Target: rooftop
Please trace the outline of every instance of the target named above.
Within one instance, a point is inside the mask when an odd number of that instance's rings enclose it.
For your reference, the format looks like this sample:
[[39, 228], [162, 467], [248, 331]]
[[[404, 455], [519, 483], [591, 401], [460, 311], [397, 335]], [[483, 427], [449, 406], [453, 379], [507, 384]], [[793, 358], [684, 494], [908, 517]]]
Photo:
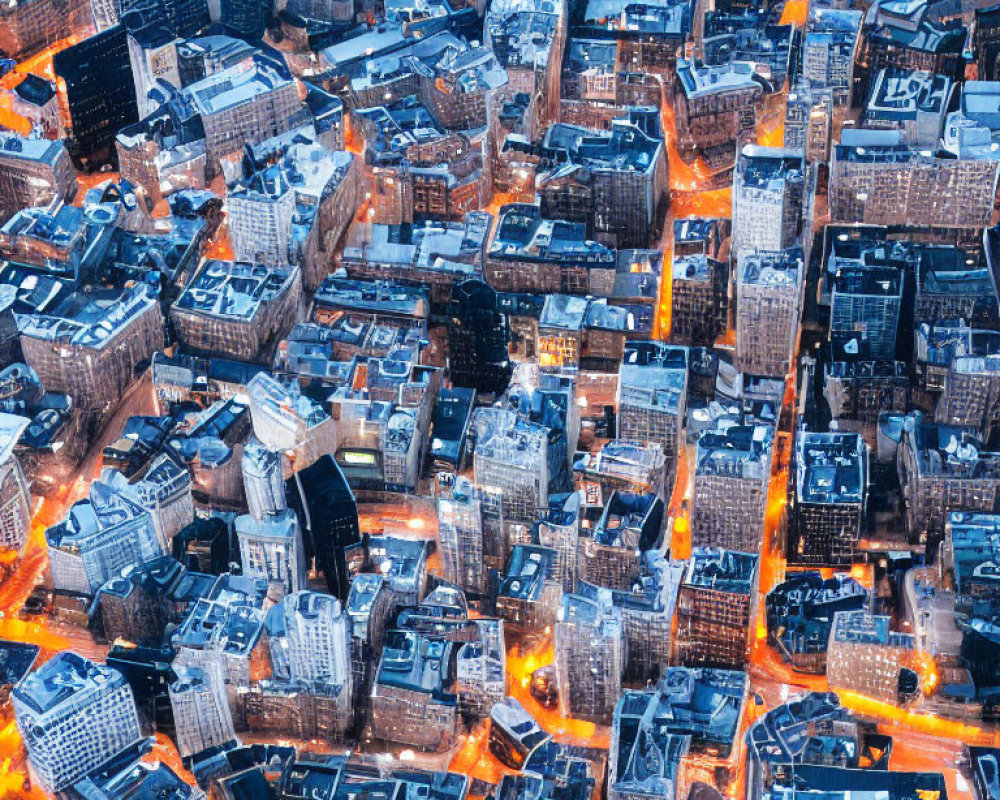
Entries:
[[694, 547], [692, 551], [683, 585], [715, 590], [732, 594], [750, 595], [755, 584], [759, 555], [713, 548]]
[[27, 675], [13, 690], [15, 698], [29, 706], [38, 714], [46, 714], [56, 710], [76, 695], [81, 693], [102, 694], [109, 692], [125, 684], [125, 679], [118, 671], [85, 658], [71, 651], [65, 650], [59, 652], [33, 672]]
[[800, 503], [823, 504], [862, 504], [867, 491], [868, 469], [867, 447], [861, 435], [854, 433], [831, 433], [808, 431], [801, 431], [796, 444], [796, 477], [797, 495]]
[[263, 305], [273, 300], [290, 289], [297, 275], [297, 267], [288, 269], [270, 268], [245, 262], [211, 260], [206, 261], [198, 273], [176, 301], [175, 308], [189, 312], [219, 317], [227, 317], [249, 321], [257, 315]]
[[614, 251], [606, 246], [586, 238], [586, 225], [581, 222], [571, 222], [543, 218], [539, 206], [524, 204], [510, 204], [501, 207], [495, 232], [488, 251], [489, 258], [505, 258], [529, 261], [565, 261], [574, 264], [602, 264], [613, 267], [615, 259]]
[[770, 454], [774, 436], [773, 428], [763, 425], [733, 425], [707, 431], [698, 438], [695, 475], [719, 475], [758, 480], [766, 479], [769, 474]]

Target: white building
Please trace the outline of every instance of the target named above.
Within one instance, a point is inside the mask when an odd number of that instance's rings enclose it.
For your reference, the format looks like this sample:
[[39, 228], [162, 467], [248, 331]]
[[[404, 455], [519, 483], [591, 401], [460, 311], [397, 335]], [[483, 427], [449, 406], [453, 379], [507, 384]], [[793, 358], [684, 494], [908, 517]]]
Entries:
[[280, 513], [286, 509], [285, 487], [282, 469], [282, 458], [279, 452], [266, 448], [259, 440], [254, 437], [245, 445], [241, 464], [244, 486], [250, 515], [257, 520], [263, 520], [269, 515]]
[[56, 793], [84, 776], [141, 738], [139, 721], [131, 688], [121, 673], [104, 665], [95, 663], [69, 651], [63, 651], [23, 679], [13, 690], [13, 703], [17, 727], [27, 750], [32, 771], [47, 793]]
[[118, 575], [123, 568], [149, 561], [163, 552], [152, 515], [118, 487], [98, 479], [91, 484], [89, 498], [75, 503], [63, 521], [47, 529], [46, 534], [53, 585], [57, 589], [92, 596], [107, 580]]
[[794, 246], [801, 230], [804, 196], [804, 165], [802, 155], [779, 148], [745, 145], [741, 153], [734, 174], [732, 196], [732, 252], [738, 256], [744, 252], [762, 250], [775, 251]]
[[174, 719], [176, 743], [181, 756], [185, 757], [199, 753], [209, 748], [224, 744], [236, 738], [233, 721], [226, 695], [223, 679], [216, 666], [207, 664], [204, 668], [192, 667], [174, 667], [176, 680], [167, 686]]
[[305, 558], [298, 519], [292, 510], [286, 510], [257, 519], [250, 515], [242, 515], [236, 518], [235, 527], [239, 542], [244, 576], [282, 584], [286, 593], [296, 592], [305, 587]]
[[349, 619], [339, 600], [328, 594], [306, 591], [300, 591], [286, 596], [283, 602], [271, 608], [266, 618], [266, 627], [272, 662], [272, 670], [275, 678], [312, 684], [343, 686], [345, 697], [350, 697], [351, 676], [349, 658]]

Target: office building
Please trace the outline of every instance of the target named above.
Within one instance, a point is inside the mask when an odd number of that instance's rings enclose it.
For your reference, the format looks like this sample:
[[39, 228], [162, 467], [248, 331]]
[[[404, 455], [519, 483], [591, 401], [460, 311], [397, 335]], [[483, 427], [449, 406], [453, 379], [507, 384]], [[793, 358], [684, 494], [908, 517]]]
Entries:
[[708, 257], [703, 253], [693, 253], [685, 256], [675, 256], [672, 261], [671, 301], [669, 338], [672, 343], [691, 346], [712, 347], [719, 336], [725, 333], [727, 321], [729, 271], [724, 263]]
[[177, 747], [182, 757], [188, 757], [233, 741], [236, 737], [222, 676], [214, 663], [203, 668], [175, 666], [174, 671], [176, 678], [169, 686], [169, 694], [173, 715]]
[[672, 472], [682, 443], [688, 383], [688, 354], [686, 348], [670, 346], [655, 342], [632, 342], [627, 345], [619, 372], [617, 428], [617, 438], [642, 442], [658, 442], [662, 444], [668, 471]]
[[854, 562], [865, 522], [868, 491], [868, 449], [860, 433], [828, 433], [799, 430], [794, 453], [795, 488], [789, 507], [790, 522], [789, 539], [786, 554], [791, 563], [825, 566], [849, 566]]
[[88, 660], [70, 651], [62, 651], [23, 679], [14, 689], [12, 695], [18, 730], [25, 745], [33, 772], [46, 792], [54, 793], [63, 790], [139, 740], [141, 735], [139, 721], [131, 689], [120, 672]]
[[73, 136], [80, 155], [85, 158], [93, 156], [99, 159], [111, 154], [117, 132], [139, 121], [139, 115], [128, 45], [128, 33], [122, 25], [116, 25], [56, 54], [53, 61], [54, 72], [66, 83], [66, 93]]
[[28, 0], [4, 6], [0, 14], [0, 51], [7, 57], [21, 61], [87, 27], [89, 23], [89, 7], [86, 0], [70, 0], [64, 3], [53, 0]]
[[481, 595], [486, 591], [487, 569], [485, 558], [487, 529], [490, 523], [483, 517], [490, 512], [485, 507], [492, 501], [499, 504], [499, 498], [490, 498], [483, 490], [466, 479], [460, 477], [455, 480], [451, 493], [438, 497], [437, 504], [438, 526], [443, 578], [447, 581], [460, 587], [467, 593]]
[[750, 252], [763, 251], [781, 251], [795, 246], [803, 229], [803, 210], [806, 199], [806, 180], [802, 155], [777, 148], [746, 145], [741, 150], [733, 180], [733, 223], [731, 249], [738, 257]]
[[741, 251], [737, 261], [736, 345], [734, 361], [737, 367], [745, 373], [780, 378], [788, 373], [798, 338], [805, 278], [802, 251], [797, 248], [777, 251]]
[[454, 661], [457, 651], [456, 642], [430, 640], [413, 630], [394, 629], [388, 632], [382, 651], [381, 659], [371, 692], [371, 724], [373, 737], [386, 741], [432, 751], [441, 751], [453, 745], [457, 734], [458, 706], [454, 683]]
[[830, 340], [845, 339], [855, 336], [859, 339], [859, 351], [872, 360], [880, 361], [893, 360], [896, 354], [896, 340], [904, 291], [904, 272], [890, 267], [845, 267], [838, 270], [833, 280], [831, 307]]
[[560, 710], [565, 716], [605, 723], [610, 721], [619, 698], [627, 655], [621, 613], [612, 603], [610, 592], [599, 591], [595, 600], [571, 593], [563, 597], [554, 631], [555, 662], [559, 692]]
[[676, 84], [673, 98], [677, 123], [678, 151], [685, 157], [692, 159], [699, 154], [715, 169], [731, 168], [734, 158], [733, 149], [753, 135], [756, 123], [756, 107], [770, 87], [750, 62], [733, 61], [720, 66], [710, 66], [686, 59], [678, 59], [676, 63]]
[[0, 134], [0, 224], [5, 222], [18, 211], [28, 207], [49, 205], [53, 200], [72, 201], [77, 189], [75, 171], [64, 146], [60, 141], [26, 138], [14, 133]]
[[234, 522], [241, 554], [242, 574], [250, 578], [264, 580], [271, 584], [279, 584], [286, 593], [297, 592], [305, 587], [305, 559], [298, 520], [294, 512], [286, 510], [258, 519], [250, 515], [239, 515]]
[[584, 490], [584, 506], [603, 505], [603, 498], [618, 490], [642, 493], [651, 492], [664, 500], [666, 465], [662, 448], [654, 442], [635, 442], [626, 440], [612, 439], [594, 453], [576, 453], [573, 467], [575, 488]]
[[678, 596], [676, 616], [676, 629], [672, 663], [685, 666], [707, 666], [740, 670], [747, 662], [752, 623], [756, 616], [758, 569], [758, 554], [699, 547], [693, 549]]
[[562, 586], [554, 572], [556, 553], [553, 549], [529, 544], [514, 544], [511, 548], [506, 570], [497, 592], [496, 611], [512, 629], [529, 631], [541, 629], [554, 623], [562, 596]]
[[75, 407], [100, 414], [120, 400], [133, 378], [138, 364], [149, 359], [163, 344], [163, 319], [155, 290], [145, 283], [138, 283], [126, 289], [97, 289], [68, 297], [50, 313], [25, 314], [21, 331], [21, 344], [26, 363], [37, 373], [46, 390], [72, 395]]
[[15, 444], [30, 422], [27, 418], [11, 414], [0, 413], [0, 551], [13, 551], [20, 554], [26, 544], [31, 527], [32, 499], [28, 481], [14, 451]]
[[736, 425], [704, 432], [698, 440], [690, 515], [691, 542], [693, 546], [706, 547], [712, 546], [746, 552], [759, 552], [763, 541], [765, 512], [771, 468], [771, 452], [774, 435], [773, 429], [763, 425]]
[[448, 340], [451, 379], [456, 386], [472, 388], [479, 392], [500, 396], [506, 389], [513, 371], [508, 353], [509, 325], [507, 316], [499, 310], [496, 291], [482, 281], [473, 279], [453, 286], [449, 310]]
[[643, 552], [661, 549], [665, 516], [663, 502], [654, 494], [637, 494], [615, 491], [610, 495], [596, 524], [580, 531], [575, 563], [579, 579], [599, 587], [624, 591], [629, 590], [640, 573], [640, 564]]
[[[254, 145], [287, 132], [296, 126], [296, 121], [303, 120], [304, 107], [294, 81], [273, 60], [257, 55], [250, 60], [215, 72], [181, 90], [181, 101], [200, 117], [204, 133], [206, 153], [206, 177], [211, 178], [220, 172], [222, 156], [241, 152], [245, 145]], [[254, 3], [243, 3], [249, 8]]]
[[347, 568], [348, 554], [358, 551], [361, 540], [358, 519], [358, 509], [354, 494], [336, 460], [331, 455], [325, 455], [313, 464], [295, 472], [286, 482], [286, 494], [290, 507], [295, 510], [303, 526], [302, 533], [307, 561], [323, 574], [329, 593], [343, 600], [347, 598], [350, 583]]

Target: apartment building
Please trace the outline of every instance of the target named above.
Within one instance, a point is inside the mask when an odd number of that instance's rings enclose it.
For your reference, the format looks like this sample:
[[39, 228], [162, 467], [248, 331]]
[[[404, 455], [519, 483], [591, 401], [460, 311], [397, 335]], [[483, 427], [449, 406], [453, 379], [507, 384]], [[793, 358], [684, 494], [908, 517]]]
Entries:
[[805, 276], [801, 249], [796, 247], [788, 250], [770, 251], [741, 251], [737, 263], [736, 345], [734, 359], [736, 366], [745, 373], [780, 378], [788, 373], [797, 341], [802, 307]]

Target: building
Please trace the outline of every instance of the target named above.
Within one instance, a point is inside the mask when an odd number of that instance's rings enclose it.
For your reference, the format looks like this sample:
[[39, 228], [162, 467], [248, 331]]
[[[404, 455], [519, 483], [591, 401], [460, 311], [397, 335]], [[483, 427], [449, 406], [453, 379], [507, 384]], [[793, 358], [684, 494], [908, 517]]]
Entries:
[[286, 593], [297, 592], [305, 587], [306, 566], [298, 520], [294, 512], [286, 510], [258, 519], [250, 515], [239, 515], [234, 522], [241, 554], [242, 574], [250, 578], [264, 580], [271, 584], [279, 584]]
[[890, 630], [890, 617], [874, 616], [863, 610], [837, 612], [834, 617], [827, 649], [826, 673], [831, 689], [851, 691], [890, 705], [899, 705], [918, 691], [917, 658], [913, 635]]
[[845, 267], [837, 270], [833, 281], [831, 307], [830, 340], [859, 337], [859, 351], [872, 360], [891, 361], [896, 357], [896, 341], [904, 292], [905, 272], [891, 267]]
[[664, 500], [666, 466], [662, 448], [654, 442], [638, 442], [614, 439], [606, 443], [595, 453], [577, 453], [574, 457], [574, 487], [584, 492], [584, 506], [602, 506], [604, 497], [616, 490], [644, 493], [651, 492]]
[[[739, 671], [669, 667], [653, 689], [625, 690], [615, 709], [608, 766], [609, 800], [619, 800], [687, 797], [690, 784], [697, 780], [724, 788], [735, 778], [740, 767], [741, 734], [749, 683], [746, 673]], [[647, 759], [650, 751], [660, 757], [652, 760], [658, 768], [648, 775]]]
[[358, 519], [358, 508], [353, 492], [336, 460], [331, 455], [325, 455], [314, 463], [297, 471], [286, 482], [286, 494], [290, 506], [304, 522], [302, 534], [307, 559], [324, 577], [329, 593], [343, 600], [347, 599], [350, 583], [347, 569], [348, 557], [359, 549], [361, 541]]
[[271, 350], [292, 326], [297, 310], [301, 289], [301, 273], [297, 267], [271, 269], [265, 266], [235, 261], [207, 260], [171, 308], [170, 316], [180, 338], [189, 348], [201, 354], [245, 361], [270, 361]]
[[132, 381], [137, 365], [148, 359], [163, 346], [163, 319], [155, 289], [143, 282], [124, 289], [95, 289], [76, 293], [66, 298], [49, 313], [25, 314], [21, 331], [21, 344], [26, 363], [35, 371], [47, 391], [61, 392], [72, 396], [77, 408], [100, 414], [119, 401]]
[[860, 433], [825, 433], [799, 430], [794, 455], [795, 488], [789, 511], [791, 521], [786, 556], [791, 563], [831, 566], [849, 566], [854, 562], [865, 522], [868, 491], [868, 449]]
[[18, 730], [25, 745], [33, 772], [45, 791], [52, 793], [63, 790], [139, 740], [141, 735], [138, 716], [131, 688], [120, 673], [106, 666], [94, 663], [70, 651], [62, 651], [26, 677], [14, 688], [12, 695]]
[[31, 526], [32, 508], [32, 499], [28, 482], [13, 448], [30, 422], [27, 418], [11, 414], [1, 413], [0, 418], [0, 551], [22, 552], [27, 542]]
[[264, 603], [268, 590], [267, 582], [251, 580], [245, 577], [226, 574], [219, 577], [209, 593], [198, 599], [184, 619], [171, 635], [171, 643], [176, 652], [173, 667], [197, 667], [204, 671], [218, 669], [235, 727], [241, 728], [246, 724], [246, 710], [243, 698], [254, 684], [267, 676], [270, 669], [269, 649], [264, 632]]
[[625, 440], [662, 443], [668, 470], [672, 472], [682, 443], [688, 385], [688, 348], [670, 346], [655, 342], [629, 342], [626, 347], [619, 373], [617, 404], [617, 437]]
[[259, 694], [261, 709], [249, 722], [252, 729], [273, 731], [290, 735], [328, 738], [339, 742], [354, 720], [354, 691], [351, 660], [350, 619], [337, 599], [329, 595], [307, 591], [285, 595], [284, 601], [269, 610], [265, 620], [272, 665], [272, 677], [262, 684]]
[[163, 544], [158, 538], [151, 514], [137, 502], [111, 484], [98, 479], [90, 484], [89, 497], [73, 504], [64, 520], [45, 531], [53, 584], [57, 590], [91, 596], [112, 577], [117, 577], [122, 569], [151, 560], [162, 553]]
[[594, 526], [582, 529], [579, 534], [579, 542], [573, 563], [580, 580], [602, 588], [629, 591], [641, 571], [640, 564], [646, 551], [662, 549], [665, 514], [663, 502], [654, 494], [635, 494], [615, 490], [607, 500], [600, 517]]
[[306, 291], [316, 290], [325, 276], [329, 256], [346, 231], [362, 200], [361, 162], [353, 155], [344, 151], [329, 151], [317, 142], [291, 144], [277, 162], [264, 165], [253, 164], [257, 169], [228, 187], [226, 199], [230, 237], [234, 255], [237, 260], [274, 267], [300, 266]]
[[205, 800], [206, 794], [196, 786], [192, 786], [180, 777], [166, 764], [158, 761], [153, 763], [138, 760], [142, 748], [137, 746], [108, 767], [90, 775], [75, 784], [67, 793], [68, 800], [145, 800], [152, 796], [168, 797], [172, 800]]
[[0, 218], [0, 225], [23, 208], [48, 205], [54, 200], [69, 202], [75, 196], [77, 189], [75, 171], [62, 141], [26, 138], [13, 133], [8, 133], [0, 136]]
[[487, 552], [494, 550], [493, 556], [502, 554], [504, 547], [489, 548], [487, 544], [490, 508], [494, 506], [499, 517], [499, 498], [486, 492], [466, 479], [459, 477], [454, 482], [451, 493], [437, 498], [438, 527], [443, 576], [445, 580], [474, 595], [483, 595], [487, 587], [487, 565], [485, 559]]
[[805, 167], [802, 155], [781, 149], [748, 144], [742, 148], [733, 178], [732, 204], [733, 222], [731, 251], [739, 257], [751, 252], [762, 251], [781, 251], [795, 246], [803, 229], [803, 210], [806, 197]]
[[838, 104], [847, 104], [853, 89], [853, 77], [855, 57], [863, 15], [862, 11], [827, 7], [811, 8], [802, 45], [802, 81], [811, 88], [832, 89]]
[[121, 129], [138, 122], [139, 116], [128, 46], [128, 33], [122, 25], [116, 25], [55, 54], [53, 65], [55, 74], [65, 81], [70, 120], [75, 142], [81, 156], [101, 158], [110, 154], [114, 146], [115, 137]]
[[767, 594], [765, 601], [765, 618], [769, 640], [778, 650], [783, 660], [797, 670], [817, 674], [824, 674], [826, 665], [826, 652], [835, 615], [839, 612], [860, 610], [868, 606], [868, 594], [864, 587], [848, 575], [836, 574], [826, 580], [817, 572], [798, 572], [790, 575]]
[[977, 67], [977, 76], [980, 81], [993, 81], [1000, 80], [1000, 8], [994, 5], [983, 8], [976, 8], [974, 16], [974, 30], [972, 43]]
[[752, 625], [756, 612], [758, 572], [758, 555], [717, 549], [699, 547], [693, 549], [678, 596], [676, 616], [676, 628], [672, 663], [687, 666], [707, 666], [740, 670], [747, 662]]
[[675, 256], [672, 261], [671, 302], [669, 336], [671, 342], [681, 345], [711, 347], [719, 336], [725, 333], [727, 325], [729, 272], [726, 264], [708, 257], [703, 253], [692, 253], [684, 256]]
[[610, 721], [618, 702], [627, 655], [621, 613], [612, 603], [609, 591], [599, 591], [596, 600], [573, 594], [564, 595], [554, 630], [555, 661], [561, 713], [565, 716], [605, 723]]
[[943, 536], [948, 512], [960, 511], [993, 513], [1000, 505], [1000, 455], [986, 450], [975, 432], [969, 429], [926, 422], [919, 411], [906, 416], [902, 426], [901, 438], [897, 452], [897, 469], [904, 500], [906, 529], [911, 542], [925, 542], [931, 550]]
[[551, 548], [527, 544], [514, 544], [511, 548], [506, 570], [497, 591], [496, 611], [512, 629], [528, 631], [542, 629], [555, 623], [562, 596], [561, 582], [555, 573], [556, 551]]
[[785, 376], [792, 365], [792, 358], [797, 344], [803, 297], [805, 276], [801, 249], [795, 247], [787, 250], [771, 251], [741, 251], [737, 261], [736, 345], [734, 361], [737, 367], [745, 373], [779, 378]]
[[0, 51], [7, 57], [20, 61], [86, 28], [89, 23], [89, 4], [83, 0], [29, 0], [5, 7], [0, 14]]
[[678, 149], [682, 155], [692, 159], [700, 153], [715, 170], [732, 167], [734, 148], [754, 135], [756, 120], [756, 107], [770, 87], [751, 62], [733, 61], [720, 66], [709, 66], [686, 59], [678, 59], [676, 63], [676, 83], [673, 97], [677, 123]]
[[279, 451], [268, 449], [257, 438], [251, 438], [244, 447], [241, 468], [249, 512], [254, 519], [261, 520], [284, 511], [287, 507], [283, 471], [282, 455]]
[[542, 216], [546, 218], [586, 222], [589, 236], [619, 248], [647, 247], [657, 228], [667, 192], [667, 164], [658, 117], [651, 108], [634, 108], [624, 117], [612, 120], [607, 133], [564, 123], [552, 125], [538, 144], [526, 147], [515, 137], [508, 138], [503, 151], [515, 163], [521, 158], [533, 162]]
[[473, 459], [475, 483], [500, 491], [504, 523], [532, 523], [536, 518], [538, 510], [548, 507], [551, 471], [558, 468], [558, 456], [549, 454], [549, 430], [543, 425], [523, 418], [511, 410], [493, 407], [476, 409], [473, 416], [473, 426], [476, 438]]
[[472, 388], [479, 392], [500, 395], [507, 389], [513, 369], [508, 352], [509, 328], [508, 318], [499, 310], [496, 291], [480, 280], [472, 279], [453, 286], [449, 310], [448, 340], [451, 379], [456, 386]]
[[393, 629], [387, 635], [371, 694], [371, 724], [373, 736], [382, 740], [433, 751], [445, 750], [453, 744], [457, 735], [458, 705], [455, 690], [455, 672], [454, 661], [457, 655], [457, 643], [429, 639], [411, 630]]
[[773, 429], [763, 425], [736, 425], [726, 428], [707, 431], [698, 439], [690, 515], [691, 545], [701, 547], [713, 546], [745, 552], [759, 552], [764, 538], [764, 521], [771, 467], [771, 452], [774, 435]]
[[870, 94], [863, 112], [863, 124], [866, 129], [902, 130], [908, 144], [914, 147], [937, 147], [948, 111], [954, 87], [949, 76], [934, 73], [890, 68], [881, 70], [875, 75]]
[[245, 144], [254, 145], [292, 130], [303, 118], [304, 107], [294, 82], [277, 63], [264, 56], [254, 56], [251, 60], [213, 73], [181, 90], [182, 102], [200, 117], [204, 133], [206, 152], [206, 176], [210, 178], [218, 174], [223, 156], [241, 152]]
[[487, 251], [483, 275], [488, 284], [498, 291], [517, 292], [584, 294], [601, 294], [600, 287], [612, 282], [616, 267], [614, 249], [588, 238], [586, 223], [545, 217], [539, 206], [518, 203], [501, 206]]
[[877, 225], [911, 225], [915, 219], [930, 227], [962, 229], [981, 228], [989, 225], [997, 184], [1000, 156], [989, 144], [966, 147], [958, 157], [940, 157], [926, 150], [914, 149], [903, 143], [901, 131], [846, 130], [842, 134], [841, 142], [834, 147], [830, 164], [829, 205], [831, 220], [847, 223]]
[[188, 757], [234, 741], [236, 737], [222, 677], [215, 665], [207, 665], [203, 668], [175, 666], [174, 671], [176, 678], [169, 686], [169, 695], [173, 713], [176, 743], [181, 756]]

